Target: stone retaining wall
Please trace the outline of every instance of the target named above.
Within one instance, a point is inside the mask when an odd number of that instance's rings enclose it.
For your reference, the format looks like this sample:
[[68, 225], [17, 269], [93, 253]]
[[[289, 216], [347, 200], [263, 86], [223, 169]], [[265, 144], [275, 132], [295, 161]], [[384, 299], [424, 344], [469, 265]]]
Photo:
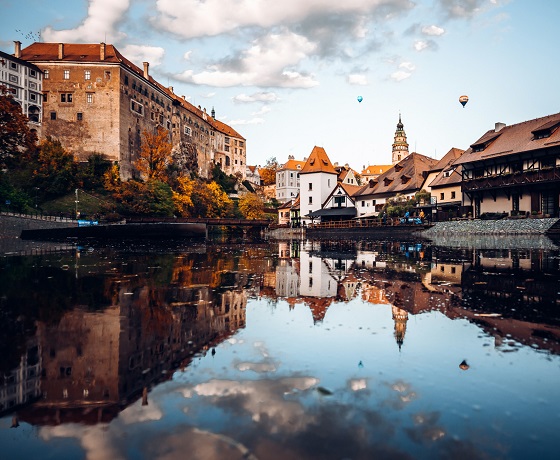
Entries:
[[68, 219], [58, 220], [54, 220], [57, 218], [48, 219], [22, 216], [5, 213], [0, 213], [0, 238], [19, 238], [21, 234], [22, 230], [49, 229], [50, 228], [61, 228], [77, 226], [77, 222]]
[[459, 221], [439, 222], [435, 223], [433, 227], [424, 231], [423, 235], [427, 236], [436, 235], [458, 234], [469, 235], [477, 234], [486, 235], [512, 235], [535, 234], [545, 234], [550, 231], [552, 227], [560, 221], [558, 218], [545, 218], [539, 219], [528, 218], [524, 219], [479, 220], [481, 219]]

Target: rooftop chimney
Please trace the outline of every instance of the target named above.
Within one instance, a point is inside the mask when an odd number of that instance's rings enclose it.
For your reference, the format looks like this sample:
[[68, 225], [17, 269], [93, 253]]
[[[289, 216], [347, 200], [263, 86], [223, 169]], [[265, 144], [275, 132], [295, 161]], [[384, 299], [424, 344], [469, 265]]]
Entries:
[[58, 59], [61, 60], [64, 58], [64, 45], [63, 43], [59, 43], [58, 46]]
[[14, 55], [17, 58], [21, 58], [21, 42], [19, 41], [14, 41], [15, 48]]
[[173, 90], [173, 86], [169, 86], [168, 88], [171, 93], [175, 92]]
[[100, 43], [100, 60], [103, 61], [105, 60], [106, 52], [106, 44], [104, 43]]
[[496, 122], [495, 125], [495, 132], [498, 132], [503, 129], [506, 125], [505, 123], [500, 122]]
[[143, 72], [144, 78], [149, 79], [149, 62], [143, 62], [143, 66], [144, 70]]

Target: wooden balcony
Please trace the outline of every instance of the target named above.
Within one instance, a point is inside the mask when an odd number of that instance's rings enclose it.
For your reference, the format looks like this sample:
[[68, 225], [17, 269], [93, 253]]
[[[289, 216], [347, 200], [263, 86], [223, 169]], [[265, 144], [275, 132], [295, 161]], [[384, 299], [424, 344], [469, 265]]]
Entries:
[[462, 184], [462, 188], [464, 192], [478, 191], [511, 187], [548, 182], [560, 182], [560, 167], [549, 168], [536, 170], [527, 170], [522, 172], [491, 176], [468, 180], [464, 180]]

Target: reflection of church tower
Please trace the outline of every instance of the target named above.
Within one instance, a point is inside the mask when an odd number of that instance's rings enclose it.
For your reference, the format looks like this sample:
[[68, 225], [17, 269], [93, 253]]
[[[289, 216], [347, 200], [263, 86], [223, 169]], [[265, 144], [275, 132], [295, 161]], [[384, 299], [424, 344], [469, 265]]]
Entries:
[[409, 155], [409, 145], [407, 142], [406, 134], [404, 130], [404, 126], [401, 120], [401, 116], [399, 113], [399, 121], [395, 133], [394, 142], [392, 146], [392, 164], [394, 165], [398, 163], [402, 160]]
[[395, 322], [394, 330], [395, 329], [394, 335], [397, 343], [400, 349], [404, 341], [404, 337], [406, 332], [406, 324], [408, 320], [408, 312], [399, 308], [395, 306], [392, 306], [392, 317]]

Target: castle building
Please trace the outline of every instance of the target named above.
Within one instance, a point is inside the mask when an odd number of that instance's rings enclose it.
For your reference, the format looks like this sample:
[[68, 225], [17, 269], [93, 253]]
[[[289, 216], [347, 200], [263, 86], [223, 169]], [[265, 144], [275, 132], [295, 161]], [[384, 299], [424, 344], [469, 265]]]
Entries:
[[405, 158], [409, 155], [409, 144], [407, 143], [407, 139], [406, 134], [404, 130], [404, 126], [401, 120], [401, 116], [399, 113], [399, 120], [396, 131], [395, 130], [394, 142], [392, 145], [392, 164], [395, 165]]
[[92, 153], [102, 153], [108, 160], [119, 163], [122, 180], [139, 176], [134, 166], [140, 152], [144, 132], [154, 132], [158, 127], [167, 130], [173, 146], [173, 161], [179, 169], [194, 172], [203, 177], [210, 177], [213, 164], [220, 164], [224, 172], [244, 177], [246, 162], [246, 140], [232, 128], [216, 119], [214, 108], [209, 115], [204, 108], [194, 106], [173, 92], [173, 87], [164, 87], [149, 74], [149, 62], [143, 62], [143, 68], [139, 68], [120, 53], [114, 46], [103, 43], [95, 44], [34, 43], [23, 49], [16, 40], [14, 58], [32, 64], [43, 72], [43, 137], [50, 136], [59, 140], [68, 151], [72, 152], [77, 161], [86, 161]]
[[6, 87], [8, 91], [16, 102], [21, 106], [22, 112], [29, 120], [29, 128], [39, 136], [41, 135], [42, 108], [42, 89], [43, 75], [40, 69], [33, 64], [19, 58], [0, 51], [0, 86]]

